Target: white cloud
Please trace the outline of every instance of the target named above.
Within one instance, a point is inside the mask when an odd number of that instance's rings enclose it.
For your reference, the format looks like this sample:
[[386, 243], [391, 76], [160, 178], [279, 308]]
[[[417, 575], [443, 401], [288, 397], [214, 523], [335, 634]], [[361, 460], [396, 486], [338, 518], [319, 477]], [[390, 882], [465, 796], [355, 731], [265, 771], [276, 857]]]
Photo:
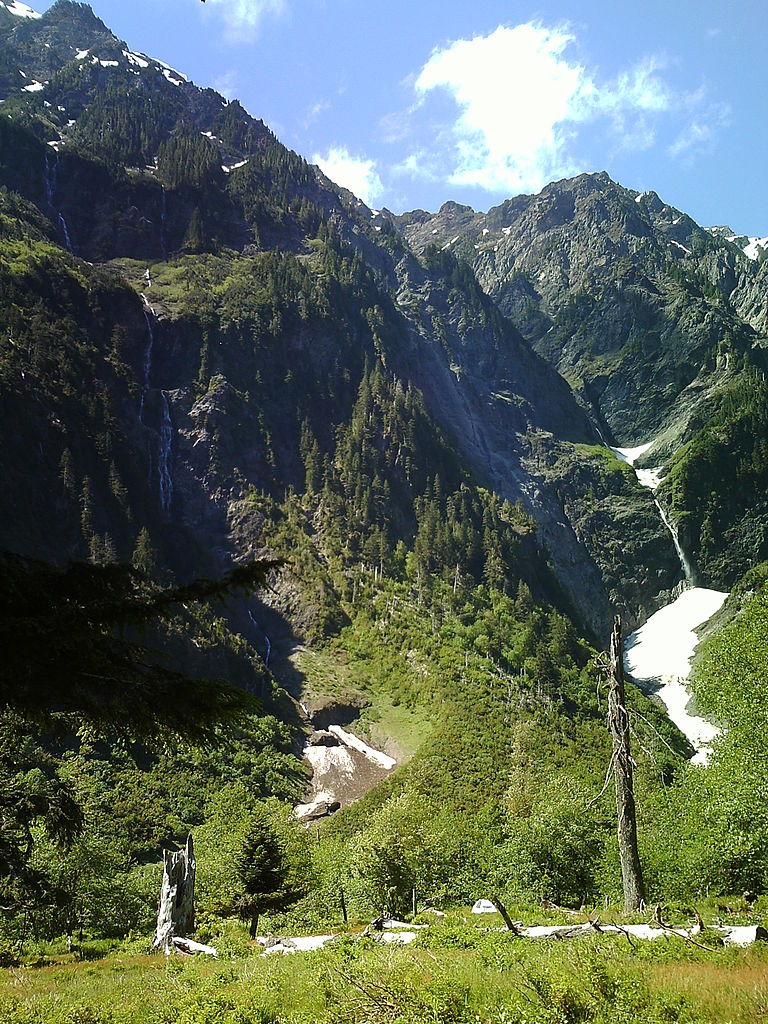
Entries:
[[660, 75], [662, 64], [653, 57], [621, 73], [616, 79], [599, 84], [589, 69], [568, 55], [576, 39], [567, 26], [552, 28], [532, 22], [512, 27], [499, 26], [492, 34], [454, 42], [434, 51], [413, 83], [418, 99], [422, 104], [430, 94], [446, 90], [460, 110], [452, 126], [446, 179], [452, 184], [478, 186], [493, 192], [535, 191], [551, 180], [580, 170], [573, 147], [584, 124], [603, 119], [615, 145], [627, 149], [645, 149], [655, 140], [654, 119], [672, 108], [674, 98]]
[[696, 149], [708, 146], [712, 139], [713, 133], [712, 125], [696, 121], [686, 127], [669, 147], [669, 153], [673, 156], [679, 156], [687, 154]]
[[699, 153], [712, 151], [718, 132], [729, 122], [731, 110], [727, 104], [721, 103], [715, 103], [684, 127], [672, 144], [668, 147], [668, 151], [671, 156], [690, 160]]
[[641, 62], [633, 68], [620, 74], [615, 84], [595, 91], [599, 98], [598, 105], [605, 109], [630, 109], [651, 112], [659, 112], [668, 110], [673, 102], [670, 91], [658, 74], [664, 67], [664, 62], [657, 57], [650, 57]]
[[406, 175], [413, 178], [431, 182], [439, 182], [444, 175], [440, 172], [445, 169], [439, 167], [434, 155], [423, 150], [419, 150], [415, 153], [410, 154], [401, 162], [391, 167], [391, 172], [396, 175]]
[[383, 193], [384, 187], [376, 168], [375, 161], [353, 156], [344, 146], [335, 147], [331, 146], [325, 155], [317, 153], [312, 158], [312, 162], [318, 165], [328, 178], [349, 190], [368, 205], [376, 201]]
[[235, 96], [238, 86], [238, 76], [235, 70], [230, 70], [225, 72], [216, 79], [213, 84], [214, 89], [228, 100], [230, 100]]
[[331, 104], [326, 100], [319, 100], [310, 106], [305, 116], [303, 123], [305, 130], [322, 114], [331, 108]]
[[251, 38], [266, 15], [281, 15], [287, 9], [287, 0], [207, 0], [210, 6], [221, 8], [224, 16], [227, 21], [227, 34], [232, 38]]
[[565, 168], [566, 124], [587, 101], [592, 86], [582, 68], [561, 58], [572, 37], [564, 30], [550, 30], [530, 23], [512, 28], [499, 27], [489, 36], [454, 42], [448, 48], [435, 51], [415, 81], [416, 92], [423, 95], [441, 87], [451, 92], [461, 111], [454, 130], [458, 161], [450, 178], [453, 184], [476, 185], [492, 190], [536, 188]]

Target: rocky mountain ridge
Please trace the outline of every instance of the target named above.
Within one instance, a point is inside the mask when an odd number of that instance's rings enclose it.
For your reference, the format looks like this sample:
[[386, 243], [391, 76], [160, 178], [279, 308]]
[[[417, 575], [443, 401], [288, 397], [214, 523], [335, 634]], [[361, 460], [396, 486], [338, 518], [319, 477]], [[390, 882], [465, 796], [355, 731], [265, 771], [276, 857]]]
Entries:
[[[662, 480], [677, 457], [697, 462], [702, 448], [694, 443], [730, 394], [746, 389], [746, 404], [757, 402], [766, 367], [766, 299], [764, 267], [723, 231], [711, 233], [655, 195], [622, 188], [602, 172], [550, 184], [539, 195], [516, 197], [483, 214], [449, 202], [434, 216], [420, 210], [394, 219], [417, 253], [431, 244], [458, 253], [472, 265], [480, 284], [531, 343], [566, 378], [604, 440], [615, 445], [634, 446], [654, 442], [642, 465], [655, 467]], [[708, 530], [690, 492], [684, 499], [669, 481], [661, 485], [659, 497], [681, 529], [684, 542], [714, 583], [725, 587], [733, 577], [722, 562], [705, 569], [709, 552], [702, 550], [702, 530]], [[766, 511], [761, 500], [747, 499], [751, 556], [738, 541], [740, 572], [766, 551]], [[721, 536], [739, 531], [733, 510], [718, 510]], [[724, 478], [720, 466], [717, 479], [710, 478], [709, 491], [718, 491]], [[706, 478], [713, 470], [699, 465], [699, 473]]]

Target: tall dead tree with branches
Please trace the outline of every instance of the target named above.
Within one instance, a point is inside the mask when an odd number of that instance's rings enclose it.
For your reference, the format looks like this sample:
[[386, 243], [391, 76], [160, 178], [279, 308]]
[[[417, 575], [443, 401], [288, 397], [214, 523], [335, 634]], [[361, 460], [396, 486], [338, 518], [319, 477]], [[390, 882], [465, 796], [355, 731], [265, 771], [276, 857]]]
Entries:
[[608, 699], [608, 724], [612, 737], [613, 745], [612, 760], [614, 772], [618, 823], [618, 838], [624, 897], [624, 910], [628, 913], [639, 910], [645, 896], [642, 872], [638, 853], [636, 816], [633, 786], [633, 774], [630, 744], [630, 724], [625, 702], [625, 688], [621, 623], [620, 617], [616, 616], [610, 642], [610, 677]]

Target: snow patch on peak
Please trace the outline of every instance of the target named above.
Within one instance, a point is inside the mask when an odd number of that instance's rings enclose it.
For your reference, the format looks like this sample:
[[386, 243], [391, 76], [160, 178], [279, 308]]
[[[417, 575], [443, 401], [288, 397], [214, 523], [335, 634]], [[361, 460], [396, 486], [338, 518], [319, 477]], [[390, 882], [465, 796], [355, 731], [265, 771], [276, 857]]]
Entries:
[[127, 50], [123, 50], [123, 54], [131, 65], [144, 69], [149, 68], [149, 61], [139, 54]]
[[161, 60], [157, 58], [152, 58], [153, 62], [158, 65], [163, 69], [177, 76], [185, 81], [188, 81], [187, 76], [172, 67]]
[[10, 0], [10, 3], [6, 1], [3, 5], [9, 13], [15, 16], [27, 19], [40, 19], [42, 16], [26, 4], [16, 0]]
[[756, 237], [750, 237], [748, 243], [743, 250], [746, 256], [751, 260], [757, 260], [759, 257], [762, 250], [768, 249], [768, 237], [764, 237], [760, 238]]
[[31, 93], [36, 92], [42, 91], [44, 88], [44, 84], [36, 81], [29, 85], [25, 86], [23, 90]]
[[692, 251], [680, 243], [674, 240], [670, 240], [671, 244], [682, 250], [685, 254], [690, 255]]
[[75, 60], [80, 61], [85, 59], [88, 55], [90, 51], [89, 49], [81, 49], [76, 52], [75, 56]]
[[180, 79], [175, 78], [171, 72], [167, 68], [163, 68], [162, 73], [168, 82], [175, 86], [181, 86], [182, 82]]

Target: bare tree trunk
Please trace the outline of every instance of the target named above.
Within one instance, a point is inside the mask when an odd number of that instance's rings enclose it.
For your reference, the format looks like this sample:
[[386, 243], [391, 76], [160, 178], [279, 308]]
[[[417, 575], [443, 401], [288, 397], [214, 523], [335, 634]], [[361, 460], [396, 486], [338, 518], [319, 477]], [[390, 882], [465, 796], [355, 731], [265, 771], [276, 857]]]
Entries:
[[344, 924], [346, 925], [348, 921], [344, 890], [342, 886], [340, 889], [340, 901], [341, 909], [343, 917]]
[[624, 895], [624, 909], [627, 913], [639, 910], [641, 902], [646, 898], [637, 846], [637, 833], [630, 740], [629, 720], [625, 704], [625, 691], [623, 665], [623, 654], [620, 616], [616, 616], [610, 644], [611, 673], [608, 700], [608, 724], [613, 740], [613, 756], [618, 824], [618, 839]]
[[518, 935], [518, 929], [512, 921], [505, 906], [499, 897], [498, 893], [493, 893], [493, 902], [500, 914], [508, 931]]
[[167, 955], [173, 950], [173, 936], [185, 938], [194, 932], [194, 901], [195, 861], [191, 833], [184, 849], [175, 852], [163, 851], [163, 876], [157, 920], [157, 926], [153, 942], [153, 949], [162, 949]]

